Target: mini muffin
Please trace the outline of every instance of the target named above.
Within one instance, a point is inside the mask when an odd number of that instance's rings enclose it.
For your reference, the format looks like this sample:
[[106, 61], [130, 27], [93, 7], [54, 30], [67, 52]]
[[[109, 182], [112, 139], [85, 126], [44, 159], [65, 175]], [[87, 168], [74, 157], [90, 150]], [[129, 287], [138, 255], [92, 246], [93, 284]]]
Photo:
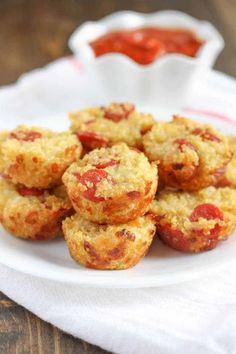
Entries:
[[9, 177], [15, 184], [19, 183], [31, 188], [49, 188], [61, 184], [61, 177], [64, 172], [71, 163], [77, 160], [80, 156], [82, 148], [80, 143], [74, 135], [68, 132], [64, 133], [54, 133], [45, 129], [33, 127], [19, 126], [13, 131], [8, 133], [0, 142], [0, 165], [1, 173]]
[[236, 194], [235, 190], [227, 187], [223, 188], [216, 188], [211, 186], [194, 193], [182, 192], [165, 191], [160, 192], [156, 199], [151, 203], [150, 212], [157, 224], [157, 228], [159, 236], [166, 244], [175, 249], [184, 252], [197, 252], [209, 250], [215, 248], [219, 241], [226, 240], [233, 231], [236, 224]]
[[0, 144], [4, 141], [6, 141], [4, 140], [8, 137], [9, 133], [7, 130], [3, 130], [1, 131], [0, 132]]
[[233, 156], [231, 160], [227, 166], [224, 174], [220, 180], [218, 184], [220, 186], [229, 186], [235, 188], [236, 188], [236, 137], [229, 137], [230, 146], [232, 147], [233, 152]]
[[7, 138], [9, 134], [10, 133], [6, 130], [2, 130], [1, 132], [0, 130], [0, 176], [5, 176], [5, 174], [3, 172], [3, 162], [1, 156], [1, 145]]
[[149, 114], [140, 113], [136, 111], [134, 105], [129, 103], [112, 103], [111, 105], [104, 107], [91, 108], [76, 112], [70, 114], [71, 126], [71, 130], [78, 135], [81, 142], [86, 149], [91, 150], [95, 148], [110, 146], [120, 142], [124, 142], [128, 145], [132, 147], [140, 148], [142, 141], [142, 134], [150, 130], [154, 122], [153, 117]]
[[20, 238], [32, 240], [50, 240], [62, 234], [61, 223], [64, 218], [72, 214], [73, 210], [72, 206], [66, 194], [64, 186], [57, 187], [53, 190], [41, 190], [34, 188], [28, 188], [21, 185], [15, 185], [1, 178], [0, 181], [0, 220], [4, 228], [13, 235]]
[[210, 126], [201, 124], [188, 119], [175, 116], [171, 122], [160, 122], [155, 124], [150, 132], [145, 135], [143, 139], [144, 149], [145, 153], [151, 161], [159, 161], [159, 171], [160, 185], [188, 191], [195, 191], [211, 185], [216, 185], [224, 172], [225, 168], [232, 156], [232, 152], [227, 138]]
[[152, 241], [156, 229], [152, 220], [146, 216], [140, 217], [126, 224], [114, 225], [98, 225], [82, 218], [76, 213], [73, 217], [63, 220], [63, 232], [72, 258], [77, 262], [86, 267], [97, 269], [127, 269], [137, 264], [146, 254]]
[[143, 153], [130, 149], [126, 144], [122, 143], [109, 148], [95, 149], [83, 157], [83, 159], [71, 165], [65, 173], [62, 179], [67, 189], [68, 194], [76, 211], [84, 218], [100, 224], [107, 223], [115, 224], [127, 222], [145, 214], [155, 194], [157, 187], [157, 169], [156, 165], [150, 163]]

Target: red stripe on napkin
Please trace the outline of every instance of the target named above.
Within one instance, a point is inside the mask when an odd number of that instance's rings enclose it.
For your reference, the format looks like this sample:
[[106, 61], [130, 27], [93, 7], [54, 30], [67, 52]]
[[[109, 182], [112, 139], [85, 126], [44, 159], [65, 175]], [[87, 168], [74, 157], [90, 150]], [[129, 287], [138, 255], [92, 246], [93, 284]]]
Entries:
[[81, 71], [82, 69], [82, 67], [78, 59], [74, 56], [69, 56], [71, 57], [68, 57], [69, 62], [78, 70]]
[[225, 115], [225, 114], [213, 111], [188, 107], [183, 109], [185, 110], [184, 111], [191, 113], [194, 113], [210, 117], [216, 118], [222, 121], [223, 121], [236, 125], [236, 119], [234, 119]]

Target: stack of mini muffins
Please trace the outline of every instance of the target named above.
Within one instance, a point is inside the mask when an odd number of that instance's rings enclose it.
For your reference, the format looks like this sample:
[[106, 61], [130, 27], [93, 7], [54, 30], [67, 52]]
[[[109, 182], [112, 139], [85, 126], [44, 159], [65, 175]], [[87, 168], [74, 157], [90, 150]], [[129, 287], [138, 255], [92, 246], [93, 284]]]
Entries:
[[80, 157], [82, 149], [81, 145], [77, 138], [69, 132], [63, 133], [54, 133], [45, 129], [34, 127], [21, 126], [10, 132], [5, 131], [0, 133], [0, 169], [1, 173], [0, 184], [0, 220], [5, 229], [15, 236], [25, 239], [32, 240], [50, 240], [62, 234], [61, 224], [61, 220], [72, 213], [73, 209], [61, 181], [62, 175], [69, 165]]
[[158, 178], [157, 163], [150, 163], [145, 155], [139, 150], [142, 145], [142, 135], [153, 126], [154, 121], [151, 115], [136, 112], [133, 104], [125, 103], [89, 109], [70, 114], [72, 130], [79, 138], [87, 152], [83, 159], [71, 165], [63, 176], [63, 181], [65, 185], [70, 199], [76, 212], [71, 218], [67, 218], [63, 223], [63, 229], [66, 241], [72, 257], [77, 261], [87, 267], [99, 269], [124, 269], [132, 267], [146, 255], [156, 231], [155, 222], [147, 213], [156, 194]]
[[162, 122], [156, 123], [143, 139], [144, 152], [150, 161], [159, 161], [160, 190], [151, 206], [150, 211], [156, 221], [159, 237], [169, 246], [179, 251], [188, 252], [197, 252], [209, 250], [216, 247], [219, 241], [226, 240], [233, 231], [236, 224], [236, 199], [235, 184], [229, 176], [233, 168], [234, 160], [231, 140], [210, 126], [198, 123], [186, 118], [175, 116], [171, 122]]
[[226, 240], [236, 227], [236, 138], [228, 138], [210, 126], [201, 124], [186, 118], [175, 116], [171, 122], [155, 122], [151, 115], [137, 112], [131, 103], [114, 103], [105, 107], [90, 108], [70, 114], [71, 132], [55, 133], [38, 128], [19, 127], [12, 132], [2, 132], [0, 139], [0, 169], [2, 177], [0, 183], [0, 216], [2, 224], [11, 234], [28, 239], [45, 240], [53, 238], [61, 233], [61, 224], [68, 248], [73, 259], [86, 267], [98, 269], [125, 269], [135, 265], [146, 255], [155, 234], [170, 247], [182, 252], [199, 252], [212, 249], [222, 240]]
[[[236, 224], [236, 202], [235, 151], [232, 159], [235, 139], [229, 139], [210, 126], [198, 123], [186, 118], [175, 116], [171, 122], [154, 122], [151, 116], [136, 112], [133, 104], [112, 104], [108, 106], [88, 109], [70, 114], [72, 131], [78, 135], [86, 149], [100, 148], [85, 156], [85, 163], [69, 170], [69, 174], [66, 173], [64, 180], [70, 197], [75, 208], [81, 214], [81, 210], [85, 209], [83, 217], [97, 223], [116, 223], [117, 219], [112, 218], [113, 208], [105, 207], [105, 211], [109, 214], [106, 219], [101, 211], [103, 201], [92, 201], [93, 208], [78, 199], [74, 187], [76, 179], [82, 182], [80, 196], [86, 184], [82, 173], [91, 174], [83, 169], [90, 162], [90, 169], [93, 166], [111, 173], [110, 182], [106, 180], [106, 173], [101, 178], [103, 187], [96, 181], [97, 197], [105, 197], [105, 203], [109, 203], [110, 194], [105, 190], [113, 185], [114, 171], [120, 176], [121, 167], [110, 151], [118, 148], [101, 148], [121, 142], [126, 143], [123, 154], [128, 156], [130, 149], [135, 148], [143, 158], [143, 152], [151, 163], [158, 165], [159, 186], [155, 198], [151, 204], [145, 217], [153, 220], [157, 228], [157, 234], [168, 246], [183, 252], [197, 252], [209, 250], [215, 247], [219, 241], [227, 239], [234, 229]], [[149, 175], [146, 169], [133, 162], [131, 158], [126, 157], [135, 170], [136, 180], [140, 180]], [[81, 245], [76, 247], [76, 237], [70, 234], [73, 246], [69, 245], [73, 257], [80, 261], [79, 257]], [[88, 233], [95, 243], [88, 242], [88, 251], [101, 262], [100, 251], [95, 249], [96, 239]], [[123, 213], [129, 215], [129, 205], [127, 197], [123, 196], [120, 203], [124, 209]], [[64, 228], [65, 236], [69, 231], [65, 221]], [[138, 173], [138, 169], [145, 171], [143, 176]], [[98, 163], [99, 159], [104, 159], [104, 163]], [[117, 249], [117, 257], [121, 257]]]
[[80, 160], [71, 165], [62, 177], [70, 199], [76, 212], [71, 218], [67, 218], [63, 223], [63, 231], [72, 257], [80, 263], [90, 268], [105, 269], [126, 269], [136, 264], [147, 252], [151, 243], [156, 230], [154, 221], [148, 216], [143, 215], [148, 211], [153, 200], [157, 189], [157, 167], [155, 163], [150, 163], [144, 154], [128, 147], [124, 142], [111, 147], [96, 149], [88, 153]]

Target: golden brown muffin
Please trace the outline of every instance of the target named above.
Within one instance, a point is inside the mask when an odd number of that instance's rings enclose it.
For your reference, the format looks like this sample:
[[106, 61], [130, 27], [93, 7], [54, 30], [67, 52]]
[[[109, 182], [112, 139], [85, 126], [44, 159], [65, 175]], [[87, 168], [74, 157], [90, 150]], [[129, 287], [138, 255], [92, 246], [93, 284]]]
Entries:
[[35, 240], [50, 240], [62, 234], [61, 225], [63, 218], [72, 214], [73, 210], [72, 206], [66, 194], [64, 186], [57, 187], [53, 190], [41, 190], [34, 188], [28, 188], [21, 185], [13, 185], [12, 183], [0, 178], [0, 220], [4, 228], [13, 235], [24, 239]]
[[156, 229], [153, 221], [147, 216], [140, 217], [126, 224], [114, 225], [99, 225], [91, 222], [83, 218], [76, 213], [73, 217], [63, 220], [63, 230], [67, 244], [69, 250], [72, 258], [77, 262], [86, 267], [97, 269], [127, 269], [137, 264], [146, 254], [152, 241]]
[[69, 165], [80, 157], [81, 153], [82, 147], [76, 136], [68, 132], [62, 133], [54, 133], [45, 129], [34, 127], [19, 126], [13, 131], [8, 133], [5, 139], [1, 139], [0, 146], [0, 168], [2, 173], [7, 176], [16, 184], [18, 183], [23, 184], [29, 188], [33, 187], [42, 189], [52, 187], [61, 184], [61, 176]]
[[62, 179], [67, 189], [68, 194], [76, 211], [86, 219], [100, 224], [107, 223], [115, 224], [127, 222], [145, 214], [155, 194], [157, 187], [157, 169], [156, 165], [150, 163], [143, 153], [130, 149], [126, 144], [122, 143], [109, 148], [103, 148], [94, 150], [83, 157], [83, 159], [71, 165], [65, 173]]
[[227, 239], [234, 229], [236, 224], [236, 190], [229, 188], [216, 188], [212, 186], [193, 193], [183, 192], [176, 192], [164, 190], [160, 193], [152, 203], [149, 212], [153, 217], [157, 224], [158, 233], [161, 239], [168, 245], [173, 248], [183, 252], [197, 252], [209, 250], [216, 247], [219, 241]]
[[233, 156], [231, 160], [227, 166], [226, 167], [224, 175], [223, 175], [218, 184], [220, 186], [229, 186], [233, 188], [236, 188], [236, 137], [229, 137], [229, 142], [231, 147], [233, 151]]
[[132, 147], [140, 148], [142, 141], [142, 134], [150, 130], [154, 122], [153, 117], [149, 114], [140, 113], [136, 111], [134, 105], [129, 103], [113, 103], [108, 106], [104, 107], [91, 108], [69, 114], [69, 116], [71, 123], [71, 129], [75, 134], [76, 132], [81, 142], [86, 149], [91, 150], [95, 148], [110, 146], [120, 142], [124, 142], [128, 145]]
[[208, 125], [202, 125], [189, 119], [175, 116], [171, 122], [160, 122], [155, 124], [151, 130], [143, 137], [144, 151], [151, 161], [159, 161], [159, 172], [160, 184], [163, 186], [190, 191], [194, 191], [212, 185], [216, 185], [224, 172], [225, 168], [232, 156], [232, 152], [226, 137]]

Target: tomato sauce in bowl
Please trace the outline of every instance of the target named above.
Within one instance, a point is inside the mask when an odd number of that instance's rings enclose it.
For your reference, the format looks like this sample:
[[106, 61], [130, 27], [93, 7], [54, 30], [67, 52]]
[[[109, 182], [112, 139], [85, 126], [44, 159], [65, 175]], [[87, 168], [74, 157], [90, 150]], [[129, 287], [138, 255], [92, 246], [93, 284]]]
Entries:
[[192, 31], [184, 29], [176, 29], [156, 27], [144, 27], [133, 30], [125, 30], [110, 32], [94, 40], [89, 43], [93, 50], [96, 57], [98, 57], [108, 53], [120, 53], [126, 55], [141, 65], [146, 65], [151, 63], [161, 56], [168, 53], [176, 53], [183, 54], [190, 57], [195, 57], [199, 49], [205, 41], [198, 38]]

